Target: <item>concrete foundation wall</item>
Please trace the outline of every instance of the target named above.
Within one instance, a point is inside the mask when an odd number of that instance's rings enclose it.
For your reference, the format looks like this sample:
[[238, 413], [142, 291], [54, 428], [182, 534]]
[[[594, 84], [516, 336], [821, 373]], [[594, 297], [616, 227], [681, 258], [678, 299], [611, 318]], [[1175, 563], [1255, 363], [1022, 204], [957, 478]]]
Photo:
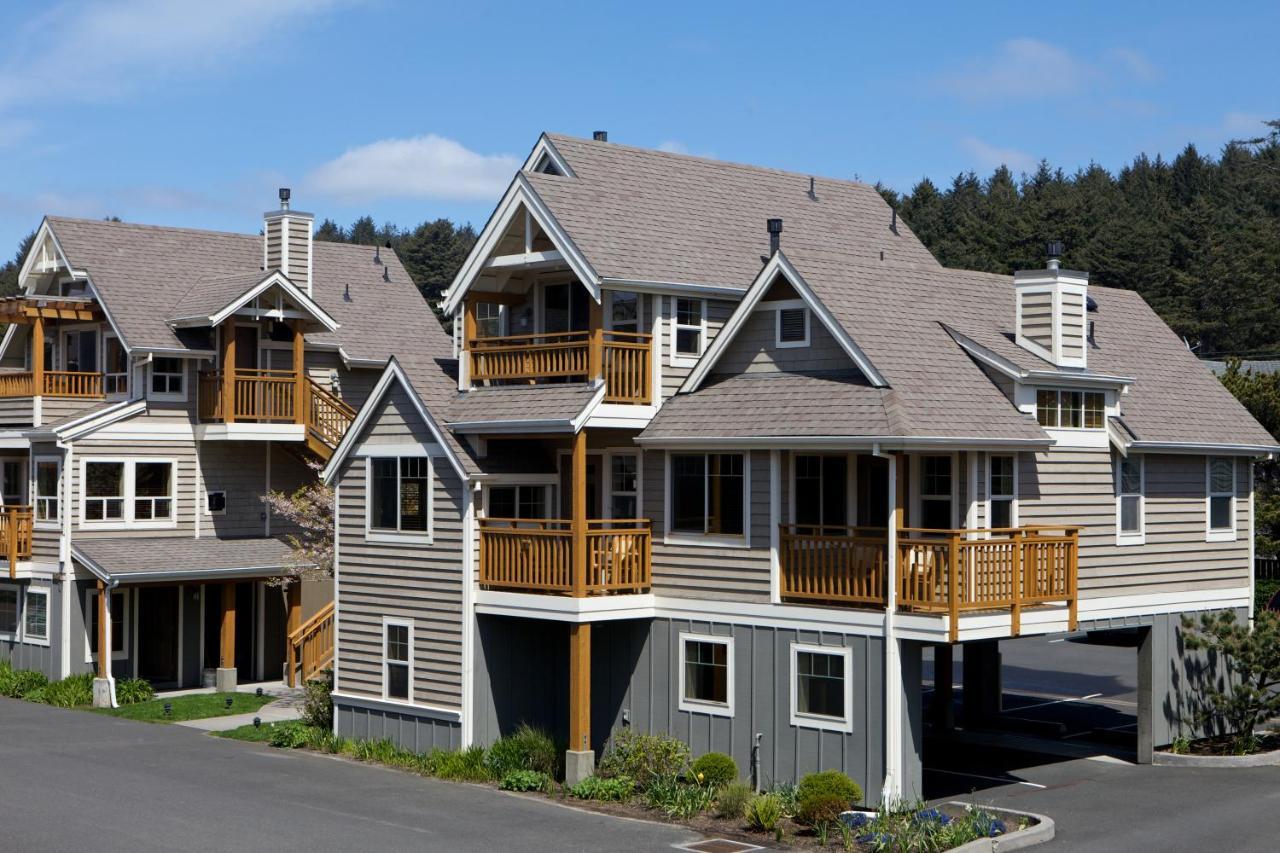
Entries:
[[380, 703], [334, 697], [335, 732], [340, 736], [356, 739], [389, 739], [402, 748], [424, 753], [437, 748], [455, 750], [461, 747], [461, 723], [457, 720], [444, 718], [425, 709], [415, 709], [408, 706], [392, 708]]

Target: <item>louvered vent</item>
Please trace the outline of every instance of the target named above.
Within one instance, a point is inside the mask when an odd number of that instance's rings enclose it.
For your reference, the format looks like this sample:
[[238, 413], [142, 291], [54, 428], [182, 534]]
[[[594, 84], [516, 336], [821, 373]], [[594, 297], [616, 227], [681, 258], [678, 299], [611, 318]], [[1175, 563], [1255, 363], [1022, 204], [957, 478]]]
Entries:
[[778, 342], [785, 344], [802, 344], [807, 342], [808, 335], [807, 308], [780, 308], [778, 320]]

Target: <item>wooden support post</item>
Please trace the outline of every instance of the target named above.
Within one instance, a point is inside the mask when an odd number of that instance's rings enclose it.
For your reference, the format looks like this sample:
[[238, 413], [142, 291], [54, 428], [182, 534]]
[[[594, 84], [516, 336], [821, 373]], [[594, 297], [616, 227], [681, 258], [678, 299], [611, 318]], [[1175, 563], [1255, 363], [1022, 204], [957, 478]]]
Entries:
[[471, 346], [477, 332], [476, 302], [474, 295], [468, 294], [465, 300], [463, 313], [462, 354], [464, 374], [464, 384], [468, 389], [474, 385], [472, 378], [474, 366], [471, 357]]
[[949, 631], [949, 640], [953, 643], [958, 641], [960, 593], [959, 586], [960, 577], [959, 554], [959, 534], [954, 532], [949, 536], [948, 585]]
[[587, 552], [586, 534], [587, 528], [587, 499], [586, 488], [587, 448], [587, 431], [583, 428], [574, 436], [571, 461], [571, 560], [573, 597], [586, 597]]
[[110, 618], [110, 591], [103, 580], [99, 579], [97, 583], [98, 597], [97, 607], [98, 613], [97, 637], [98, 653], [98, 678], [110, 679], [111, 675], [111, 640], [109, 636]]
[[954, 729], [954, 664], [953, 647], [948, 644], [938, 644], [933, 647], [934, 651], [934, 690], [932, 696], [932, 714], [934, 725], [945, 731]]
[[1069, 630], [1074, 631], [1078, 629], [1078, 592], [1077, 588], [1078, 582], [1079, 530], [1069, 531], [1071, 541], [1068, 547], [1067, 584]]
[[33, 395], [39, 396], [43, 394], [45, 366], [45, 350], [44, 319], [38, 313], [33, 322], [31, 338], [32, 351], [31, 356]]
[[286, 684], [291, 687], [296, 686], [297, 680], [296, 670], [297, 664], [297, 652], [291, 635], [301, 626], [301, 581], [296, 579], [288, 586], [288, 613], [286, 625], [286, 644], [287, 648], [286, 677]]
[[308, 387], [305, 366], [305, 345], [303, 327], [303, 321], [296, 319], [293, 323], [293, 335], [292, 366], [295, 376], [294, 412], [296, 424], [306, 424], [308, 419], [307, 393]]
[[229, 424], [234, 423], [235, 415], [236, 326], [234, 314], [225, 320], [222, 329], [223, 342], [222, 375], [222, 404], [221, 409], [223, 422]]
[[1011, 635], [1015, 637], [1020, 636], [1020, 624], [1023, 580], [1024, 582], [1023, 538], [1021, 529], [1015, 529], [1012, 533], [1012, 560], [1011, 595], [1012, 599], [1011, 616]]
[[19, 513], [16, 507], [5, 507], [3, 511], [4, 515], [4, 527], [6, 539], [5, 543], [7, 557], [9, 564], [9, 574], [11, 579], [15, 579], [17, 575], [17, 565], [19, 554]]
[[591, 674], [591, 623], [570, 625], [569, 734], [569, 747], [571, 751], [584, 752], [591, 750], [590, 734]]
[[236, 616], [236, 584], [232, 582], [222, 584], [219, 668], [224, 669], [234, 669], [236, 665], [235, 638]]
[[[603, 379], [603, 341], [604, 337], [602, 304], [592, 300], [589, 304], [589, 338], [588, 381]], [[603, 301], [603, 292], [600, 297]]]
[[[902, 528], [906, 526], [906, 515], [908, 478], [908, 460], [905, 454], [899, 454], [896, 459], [888, 463], [897, 465], [895, 480], [896, 484], [894, 505], [890, 514], [890, 522], [897, 533], [897, 538], [900, 542]], [[903, 553], [902, 547], [898, 543], [897, 576], [897, 588], [895, 592], [895, 602], [902, 599], [902, 592], [906, 587], [911, 566], [909, 560], [905, 561], [901, 558]]]

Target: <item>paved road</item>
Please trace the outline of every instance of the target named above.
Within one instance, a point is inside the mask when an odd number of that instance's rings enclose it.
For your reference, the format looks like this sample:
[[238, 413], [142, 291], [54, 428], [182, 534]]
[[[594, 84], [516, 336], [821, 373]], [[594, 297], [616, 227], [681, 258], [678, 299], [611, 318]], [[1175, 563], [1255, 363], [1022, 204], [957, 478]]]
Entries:
[[155, 851], [361, 851], [597, 851], [657, 851], [695, 838], [683, 830], [582, 812], [481, 787], [441, 782], [390, 770], [313, 755], [218, 739], [184, 727], [148, 724], [0, 699], [0, 800], [5, 818], [0, 826], [0, 851], [34, 852], [80, 850], [128, 853]]

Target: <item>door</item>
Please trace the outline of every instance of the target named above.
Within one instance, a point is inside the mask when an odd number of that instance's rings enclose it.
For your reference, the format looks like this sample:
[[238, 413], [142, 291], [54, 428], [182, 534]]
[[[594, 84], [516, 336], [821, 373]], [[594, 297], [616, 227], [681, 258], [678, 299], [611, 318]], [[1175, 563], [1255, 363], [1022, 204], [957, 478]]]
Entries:
[[802, 533], [842, 537], [849, 522], [849, 481], [848, 458], [844, 455], [820, 455], [796, 454], [795, 459], [793, 502], [794, 521]]
[[142, 586], [138, 592], [138, 667], [139, 675], [155, 684], [178, 684], [178, 662], [180, 651], [179, 622], [180, 592], [178, 587], [167, 586], [157, 587]]
[[0, 461], [0, 503], [8, 506], [25, 505], [25, 474], [26, 466], [22, 459], [5, 459]]
[[[601, 519], [601, 476], [602, 458], [600, 454], [588, 454], [586, 468], [587, 519]], [[572, 458], [570, 454], [561, 454], [560, 459], [560, 503], [561, 519], [572, 519]]]
[[589, 297], [584, 287], [577, 282], [569, 283], [543, 285], [543, 330], [548, 333], [557, 333], [588, 330], [589, 317]]
[[97, 372], [98, 338], [97, 330], [87, 329], [66, 332], [64, 338], [64, 357], [65, 370], [72, 372]]
[[236, 370], [255, 370], [258, 366], [258, 331], [255, 327], [239, 326], [235, 329], [236, 339]]
[[[857, 469], [856, 480], [858, 488], [857, 513], [856, 522], [858, 526], [881, 528], [887, 528], [889, 515], [888, 496], [888, 460], [882, 458], [859, 454], [857, 458]], [[900, 483], [898, 488], [903, 488], [905, 484]]]

